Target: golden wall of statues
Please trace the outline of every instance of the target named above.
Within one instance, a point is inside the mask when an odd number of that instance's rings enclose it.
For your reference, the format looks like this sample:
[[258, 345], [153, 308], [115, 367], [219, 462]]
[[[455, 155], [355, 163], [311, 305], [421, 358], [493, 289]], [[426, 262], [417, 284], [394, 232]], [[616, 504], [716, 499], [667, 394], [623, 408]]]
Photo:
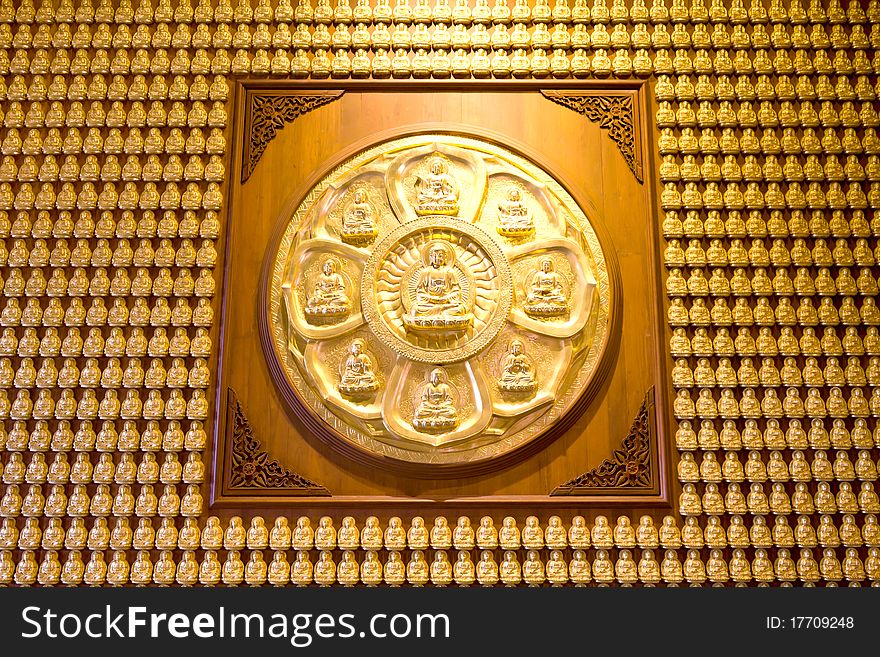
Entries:
[[[404, 584], [872, 584], [880, 581], [880, 501], [875, 490], [880, 452], [880, 310], [877, 306], [880, 226], [880, 117], [880, 1], [796, 0], [499, 0], [302, 1], [268, 0], [0, 0], [0, 461], [0, 584]], [[670, 509], [600, 509], [567, 505], [504, 518], [478, 512], [449, 517], [335, 517], [331, 510], [266, 519], [260, 509], [213, 510], [209, 507], [222, 256], [230, 161], [233, 96], [237, 79], [267, 77], [328, 80], [445, 78], [460, 79], [646, 80], [656, 150], [645, 165], [654, 169], [664, 265], [676, 486]]]

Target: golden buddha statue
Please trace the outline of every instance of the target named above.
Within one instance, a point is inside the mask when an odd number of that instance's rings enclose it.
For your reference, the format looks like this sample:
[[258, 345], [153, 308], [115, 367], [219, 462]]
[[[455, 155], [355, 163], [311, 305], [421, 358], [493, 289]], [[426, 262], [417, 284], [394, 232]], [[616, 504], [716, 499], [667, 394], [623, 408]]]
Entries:
[[[298, 519], [292, 536], [291, 545], [295, 550], [308, 550], [313, 547], [314, 539], [314, 534], [310, 524], [310, 518], [303, 516]], [[325, 547], [326, 544], [322, 543], [318, 549], [332, 549], [332, 547]], [[335, 539], [333, 545], [335, 548]]]
[[559, 516], [553, 515], [548, 520], [548, 525], [545, 531], [544, 537], [547, 547], [559, 550], [564, 549], [568, 546], [566, 532], [562, 524], [562, 520]]
[[469, 550], [474, 548], [475, 544], [475, 535], [470, 523], [469, 516], [460, 516], [458, 520], [452, 536], [452, 544], [455, 549], [460, 550]]
[[553, 318], [565, 315], [569, 312], [569, 305], [568, 294], [564, 280], [556, 270], [552, 259], [548, 257], [543, 257], [540, 263], [540, 269], [532, 273], [528, 282], [525, 287], [526, 297], [523, 303], [523, 309], [528, 315], [538, 318]]
[[350, 516], [345, 516], [342, 521], [342, 525], [337, 534], [337, 540], [339, 548], [343, 550], [354, 550], [359, 547], [360, 539], [360, 533], [356, 525], [355, 519]]
[[536, 390], [538, 384], [535, 378], [535, 369], [530, 357], [524, 353], [523, 343], [519, 340], [513, 340], [510, 344], [508, 351], [501, 364], [502, 371], [498, 381], [498, 386], [501, 391], [511, 393], [530, 393]]
[[440, 156], [435, 156], [428, 162], [428, 173], [416, 178], [415, 186], [417, 191], [416, 200], [417, 200], [416, 213], [421, 216], [432, 215], [444, 215], [455, 216], [458, 212], [458, 185], [455, 179], [449, 172], [449, 165], [446, 159]]
[[468, 586], [474, 583], [476, 576], [476, 572], [475, 567], [471, 559], [469, 551], [465, 550], [459, 550], [457, 558], [453, 567], [453, 580], [460, 586]]
[[[318, 561], [314, 567], [314, 581], [323, 587], [329, 586], [337, 582], [337, 566], [333, 559], [331, 551], [321, 551]], [[349, 554], [346, 568], [350, 569], [353, 558], [353, 554], [349, 551], [343, 552]], [[355, 570], [354, 576], [358, 577], [356, 561], [354, 564]], [[307, 553], [301, 552], [297, 554], [305, 554]]]
[[491, 550], [482, 550], [480, 558], [476, 566], [476, 580], [483, 586], [494, 586], [499, 580], [499, 570]]
[[378, 227], [376, 221], [376, 211], [363, 189], [359, 189], [354, 192], [352, 200], [344, 210], [341, 229], [341, 237], [344, 242], [358, 246], [368, 245], [378, 234]]
[[[314, 569], [307, 551], [298, 551], [294, 562], [290, 567], [290, 581], [298, 586], [306, 586], [312, 583]], [[326, 554], [322, 550], [321, 555]]]
[[862, 534], [865, 546], [880, 546], [880, 524], [877, 520], [876, 515], [870, 513], [865, 515], [862, 530]]
[[[863, 513], [874, 514], [880, 512], [880, 502], [871, 482], [862, 482], [858, 498], [858, 505]], [[848, 483], [843, 481], [840, 485], [841, 489]]]
[[600, 584], [607, 585], [614, 581], [615, 576], [614, 567], [614, 563], [610, 560], [608, 551], [605, 549], [600, 549], [596, 551], [595, 558], [592, 565], [592, 575], [594, 580]]
[[455, 252], [452, 246], [446, 242], [438, 240], [428, 244], [422, 249], [421, 258], [423, 264], [419, 272], [412, 298], [406, 299], [408, 309], [403, 318], [404, 325], [408, 330], [421, 331], [458, 331], [466, 329], [471, 323], [473, 319], [469, 300], [463, 296], [459, 270], [456, 266]]
[[411, 519], [411, 525], [407, 533], [407, 544], [410, 549], [417, 550], [426, 550], [429, 546], [429, 533], [425, 526], [423, 517], [416, 516]]
[[388, 554], [387, 560], [383, 568], [379, 562], [380, 573], [384, 578], [385, 583], [393, 587], [397, 587], [403, 584], [406, 580], [406, 571], [399, 551], [391, 550]]
[[445, 550], [436, 550], [434, 560], [430, 566], [430, 580], [435, 586], [444, 587], [451, 583], [453, 579], [453, 568], [449, 561]]
[[639, 521], [639, 524], [636, 530], [636, 542], [639, 547], [643, 549], [656, 549], [659, 545], [659, 539], [657, 530], [654, 525], [651, 515], [642, 515]]
[[455, 390], [447, 381], [445, 370], [439, 367], [431, 371], [428, 380], [424, 386], [413, 414], [412, 424], [415, 429], [427, 433], [441, 433], [453, 429], [459, 422], [458, 411], [456, 407], [457, 397]]
[[607, 519], [604, 515], [599, 515], [594, 519], [594, 524], [590, 532], [590, 538], [594, 547], [604, 549], [610, 549], [614, 546], [613, 538], [613, 534]]
[[321, 265], [321, 272], [317, 277], [312, 290], [308, 296], [304, 311], [308, 322], [315, 324], [321, 324], [338, 321], [348, 315], [351, 309], [351, 301], [346, 289], [346, 284], [342, 275], [338, 272], [339, 264], [335, 258], [327, 257]]
[[591, 579], [591, 570], [590, 565], [583, 550], [578, 549], [573, 552], [572, 559], [568, 565], [568, 576], [573, 583], [577, 586], [585, 586]]
[[414, 586], [423, 586], [428, 582], [430, 574], [428, 565], [425, 560], [423, 550], [417, 549], [412, 552], [410, 560], [406, 567], [406, 581]]
[[634, 548], [636, 544], [635, 532], [632, 527], [631, 522], [628, 516], [619, 516], [613, 532], [615, 546], [619, 548]]
[[480, 521], [480, 525], [476, 532], [476, 545], [483, 550], [491, 550], [497, 548], [499, 543], [498, 538], [498, 533], [494, 526], [493, 519], [489, 516], [483, 516]]
[[256, 516], [251, 520], [251, 524], [247, 532], [246, 542], [248, 549], [255, 550], [265, 549], [268, 545], [268, 531], [265, 526], [265, 520], [260, 516]]
[[373, 370], [373, 362], [370, 356], [364, 352], [365, 342], [362, 338], [355, 338], [349, 346], [349, 354], [344, 361], [342, 374], [337, 387], [341, 394], [348, 397], [357, 398], [375, 392], [379, 387], [379, 382]]
[[366, 519], [364, 528], [361, 530], [360, 543], [363, 548], [367, 550], [378, 550], [382, 548], [383, 544], [383, 534], [378, 520], [375, 516], [371, 516]]
[[536, 230], [531, 210], [522, 199], [522, 192], [518, 187], [512, 186], [507, 189], [504, 199], [498, 202], [498, 224], [495, 228], [500, 235], [513, 239], [522, 239], [532, 236]]
[[337, 565], [336, 572], [336, 577], [337, 581], [345, 586], [353, 586], [359, 581], [360, 575], [359, 567], [353, 551], [345, 550], [342, 554], [342, 561]]
[[[314, 534], [314, 545], [320, 550], [332, 550], [336, 548], [337, 542], [337, 533], [333, 525], [332, 519], [328, 516], [323, 516], [319, 521], [318, 527]], [[300, 520], [303, 525], [307, 524], [307, 518], [301, 518], [297, 523], [297, 530], [300, 530]], [[302, 544], [308, 544], [311, 548], [311, 541], [307, 540]], [[309, 538], [302, 536], [299, 538]]]

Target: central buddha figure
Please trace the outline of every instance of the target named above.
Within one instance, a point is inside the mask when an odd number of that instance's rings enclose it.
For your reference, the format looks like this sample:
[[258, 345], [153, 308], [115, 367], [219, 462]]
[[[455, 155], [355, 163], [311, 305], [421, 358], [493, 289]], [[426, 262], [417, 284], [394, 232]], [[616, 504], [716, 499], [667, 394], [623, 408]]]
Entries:
[[369, 244], [378, 234], [378, 230], [375, 220], [375, 211], [364, 190], [358, 189], [355, 193], [352, 200], [345, 209], [342, 224], [341, 237], [344, 242], [358, 246]]
[[402, 318], [406, 329], [421, 331], [463, 330], [472, 323], [473, 316], [461, 285], [460, 278], [461, 274], [455, 266], [455, 253], [453, 247], [445, 242], [437, 241], [428, 244], [422, 251], [422, 265], [410, 293], [411, 304], [408, 311]]
[[356, 397], [376, 391], [379, 386], [373, 367], [372, 359], [364, 351], [364, 339], [356, 338], [349, 347], [349, 354], [344, 363], [341, 379], [337, 387], [340, 393], [349, 397]]
[[428, 381], [423, 390], [413, 416], [412, 424], [415, 429], [427, 433], [439, 433], [451, 430], [458, 424], [459, 419], [452, 387], [446, 381], [446, 372], [441, 368], [436, 368], [431, 371]]
[[496, 229], [499, 234], [505, 237], [521, 239], [532, 235], [536, 230], [530, 209], [521, 197], [521, 192], [517, 187], [511, 186], [507, 191], [505, 198], [498, 203], [498, 225]]
[[337, 321], [349, 314], [351, 307], [351, 302], [346, 290], [345, 282], [342, 276], [338, 271], [338, 262], [332, 258], [327, 258], [322, 263], [321, 272], [318, 276], [311, 292], [308, 296], [304, 311], [307, 321], [313, 324], [322, 324]]
[[553, 260], [548, 257], [541, 259], [540, 269], [534, 272], [526, 288], [527, 295], [523, 308], [528, 315], [540, 318], [558, 317], [565, 314], [569, 311], [568, 300], [563, 281], [559, 273], [555, 271]]
[[509, 349], [502, 362], [502, 373], [498, 380], [499, 389], [505, 392], [516, 393], [533, 392], [537, 387], [533, 364], [530, 357], [524, 353], [523, 343], [519, 340], [512, 340]]
[[429, 163], [429, 173], [424, 177], [418, 176], [416, 180], [417, 198], [416, 214], [421, 215], [444, 215], [455, 216], [459, 211], [458, 200], [459, 192], [454, 177], [448, 173], [448, 164], [442, 157], [436, 156]]

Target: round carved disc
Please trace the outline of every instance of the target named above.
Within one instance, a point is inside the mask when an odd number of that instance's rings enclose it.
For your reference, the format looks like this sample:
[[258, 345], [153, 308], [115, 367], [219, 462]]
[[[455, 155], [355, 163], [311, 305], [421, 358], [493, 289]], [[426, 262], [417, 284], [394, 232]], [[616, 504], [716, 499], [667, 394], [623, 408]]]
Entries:
[[465, 474], [492, 462], [504, 463], [515, 452], [558, 426], [593, 385], [608, 338], [612, 298], [607, 261], [586, 213], [559, 182], [534, 162], [495, 144], [462, 135], [420, 134], [378, 144], [352, 156], [325, 174], [287, 218], [279, 243], [269, 254], [265, 319], [267, 352], [281, 393], [311, 430], [350, 455], [420, 476]]
[[[361, 281], [361, 307], [368, 326], [385, 345], [410, 360], [439, 364], [464, 360], [480, 352], [500, 331], [507, 319], [513, 296], [511, 272], [506, 256], [492, 238], [479, 228], [456, 218], [439, 216], [418, 219], [394, 228], [374, 249], [366, 263]], [[446, 251], [450, 273], [461, 289], [461, 304], [466, 311], [463, 321], [445, 321], [443, 312], [419, 316], [416, 301], [420, 272], [431, 271], [429, 256], [432, 248]]]

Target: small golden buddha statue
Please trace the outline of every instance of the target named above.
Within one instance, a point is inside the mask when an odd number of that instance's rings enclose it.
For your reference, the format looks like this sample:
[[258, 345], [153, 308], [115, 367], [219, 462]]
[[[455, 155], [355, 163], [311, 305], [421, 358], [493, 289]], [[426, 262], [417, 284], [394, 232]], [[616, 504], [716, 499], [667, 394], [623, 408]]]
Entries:
[[346, 207], [343, 213], [341, 232], [341, 236], [344, 242], [358, 246], [364, 246], [372, 242], [378, 234], [378, 227], [376, 221], [376, 210], [368, 198], [366, 191], [358, 188], [354, 193], [351, 201]]
[[594, 580], [600, 584], [609, 584], [614, 581], [615, 577], [614, 567], [614, 563], [610, 560], [608, 551], [604, 549], [598, 549], [596, 553], [592, 566], [592, 575]]
[[391, 586], [396, 587], [401, 586], [406, 580], [406, 569], [401, 557], [400, 551], [395, 550], [390, 550], [387, 559], [383, 569], [383, 574], [385, 583]]
[[508, 515], [503, 521], [502, 528], [496, 535], [494, 527], [490, 518], [484, 517], [481, 521], [481, 526], [478, 535], [478, 544], [481, 548], [487, 546], [483, 549], [490, 549], [489, 546], [495, 546], [499, 544], [504, 549], [509, 550], [518, 549], [520, 546], [520, 533], [516, 525], [516, 520]]
[[452, 582], [453, 578], [453, 570], [452, 566], [448, 560], [447, 554], [445, 550], [436, 550], [435, 557], [430, 567], [430, 579], [433, 585], [442, 587], [446, 586]]
[[223, 547], [227, 550], [240, 550], [245, 548], [246, 542], [246, 532], [242, 524], [241, 516], [232, 516], [229, 521], [229, 524], [224, 534], [223, 541]]
[[349, 354], [344, 361], [342, 374], [337, 387], [342, 395], [352, 398], [356, 398], [373, 393], [379, 388], [379, 382], [375, 373], [372, 358], [364, 352], [365, 342], [362, 338], [357, 338], [349, 345]]
[[[354, 551], [346, 550], [342, 554], [342, 561], [337, 565], [336, 572], [336, 577], [337, 581], [345, 586], [354, 586], [359, 580], [360, 576], [359, 567], [354, 555]], [[316, 571], [316, 582], [317, 580], [317, 569]]]
[[516, 553], [511, 550], [505, 551], [503, 559], [499, 569], [500, 577], [501, 581], [507, 586], [514, 586], [518, 584], [522, 581], [522, 569], [516, 557]]
[[382, 565], [375, 550], [368, 550], [365, 555], [365, 559], [360, 566], [360, 581], [369, 586], [376, 586], [382, 582], [383, 570]]
[[360, 534], [354, 518], [350, 516], [345, 516], [342, 521], [342, 525], [337, 534], [338, 547], [343, 550], [356, 550], [359, 546], [360, 538]]
[[[310, 519], [304, 515], [298, 518], [295, 529], [293, 530], [292, 539], [288, 539], [294, 550], [310, 550], [314, 544], [314, 533], [311, 527]], [[334, 549], [331, 547], [326, 547], [330, 545], [329, 541], [320, 545], [318, 549]], [[335, 548], [335, 539], [332, 544]], [[276, 519], [276, 528], [278, 522]]]
[[438, 240], [426, 245], [422, 250], [423, 265], [419, 272], [416, 284], [410, 300], [410, 308], [403, 318], [404, 325], [409, 330], [417, 331], [454, 330], [464, 330], [472, 321], [473, 317], [469, 304], [463, 296], [458, 271], [455, 266], [455, 251], [449, 243]]
[[701, 549], [704, 545], [704, 537], [703, 532], [699, 525], [696, 517], [688, 517], [681, 532], [682, 542], [684, 546], [690, 548]]
[[245, 566], [240, 557], [239, 550], [231, 550], [227, 552], [227, 557], [222, 567], [222, 572], [221, 579], [224, 584], [230, 586], [239, 586], [244, 580]]
[[613, 535], [607, 519], [604, 515], [598, 515], [595, 519], [594, 524], [590, 533], [590, 538], [594, 547], [604, 549], [610, 549], [614, 546]]
[[[551, 554], [551, 560], [548, 564], [548, 578], [554, 583], [563, 584], [568, 577], [576, 586], [584, 586], [591, 580], [591, 569], [589, 563], [583, 550], [575, 550], [569, 563], [564, 578], [562, 568], [557, 565], [553, 555], [558, 552], [561, 560], [561, 554], [558, 550], [554, 550]], [[554, 571], [553, 578], [550, 577], [550, 570]]]
[[613, 533], [615, 546], [619, 548], [634, 548], [636, 545], [636, 539], [635, 534], [628, 516], [619, 516]]
[[411, 553], [411, 558], [406, 567], [406, 581], [412, 585], [418, 587], [423, 586], [428, 582], [430, 574], [428, 565], [426, 561], [422, 550], [416, 549]]
[[476, 576], [475, 567], [470, 557], [470, 553], [465, 550], [460, 550], [458, 554], [456, 561], [453, 567], [453, 580], [460, 586], [468, 586], [474, 583]]
[[417, 550], [424, 550], [428, 548], [429, 544], [429, 532], [425, 526], [424, 519], [419, 516], [414, 516], [411, 521], [411, 525], [407, 533], [407, 544], [410, 549]]
[[498, 387], [502, 392], [523, 394], [534, 392], [537, 388], [537, 381], [535, 377], [535, 369], [530, 357], [524, 353], [524, 348], [521, 340], [513, 340], [510, 344], [508, 352], [504, 357], [501, 366], [502, 371], [498, 381]]
[[[314, 543], [317, 548], [321, 550], [332, 550], [336, 548], [337, 542], [337, 533], [333, 525], [332, 517], [327, 516], [323, 516], [319, 521], [318, 527], [314, 534]], [[308, 519], [300, 519], [297, 523], [297, 530], [300, 530], [300, 521], [304, 521], [301, 523], [306, 526]], [[311, 547], [311, 540], [304, 540], [303, 545], [308, 545], [307, 549]], [[308, 539], [308, 534], [299, 538]]]
[[264, 519], [260, 516], [255, 516], [252, 520], [249, 528], [247, 532], [246, 542], [248, 549], [255, 550], [261, 550], [268, 547], [268, 531], [265, 525]]
[[522, 192], [518, 187], [512, 186], [507, 189], [505, 196], [498, 204], [498, 224], [495, 229], [502, 236], [513, 239], [524, 239], [535, 234], [535, 225], [531, 210], [522, 199]]
[[560, 274], [556, 272], [553, 260], [548, 257], [543, 257], [540, 263], [540, 268], [532, 273], [526, 286], [526, 297], [523, 303], [523, 309], [528, 315], [538, 318], [555, 318], [569, 313], [569, 305], [568, 294], [564, 280]]
[[480, 525], [476, 532], [476, 545], [483, 550], [491, 550], [498, 547], [498, 533], [494, 526], [493, 519], [489, 516], [483, 516], [480, 521]]
[[438, 516], [435, 521], [430, 533], [430, 543], [432, 548], [442, 550], [446, 550], [452, 547], [452, 533], [449, 528], [446, 518], [442, 516]]
[[383, 544], [382, 540], [383, 536], [381, 528], [378, 519], [374, 516], [369, 516], [365, 522], [365, 526], [361, 532], [360, 542], [362, 547], [367, 550], [378, 550], [382, 548]]
[[527, 549], [537, 550], [543, 548], [544, 544], [544, 534], [541, 528], [537, 516], [530, 516], [526, 518], [525, 525], [521, 533], [522, 545]]
[[454, 548], [458, 550], [469, 550], [474, 548], [475, 542], [475, 535], [470, 523], [469, 517], [465, 516], [460, 516], [453, 532], [452, 543]]
[[321, 272], [317, 277], [307, 300], [304, 311], [307, 319], [310, 323], [319, 324], [338, 321], [348, 315], [351, 309], [351, 302], [343, 276], [338, 272], [339, 266], [338, 261], [333, 258], [326, 258], [321, 265]]
[[429, 378], [420, 394], [419, 401], [414, 411], [412, 424], [415, 429], [427, 433], [440, 433], [448, 431], [457, 426], [459, 419], [456, 404], [457, 396], [453, 388], [447, 381], [445, 370], [437, 366], [430, 373]]
[[430, 215], [446, 215], [455, 216], [458, 212], [458, 185], [455, 179], [449, 172], [449, 165], [446, 159], [440, 156], [435, 156], [428, 162], [428, 173], [416, 178], [416, 213], [421, 216]]
[[547, 546], [552, 549], [565, 549], [567, 546], [567, 535], [562, 523], [560, 516], [553, 515], [548, 520], [548, 525], [545, 531], [545, 542]]
[[651, 515], [642, 515], [639, 521], [639, 524], [636, 530], [636, 544], [643, 549], [655, 549], [659, 547], [659, 539], [657, 530], [654, 525]]
[[[312, 583], [313, 579], [314, 567], [309, 559], [309, 555], [307, 551], [297, 551], [295, 560], [290, 567], [290, 581], [298, 586], [307, 586]], [[321, 555], [330, 554], [322, 550]]]

